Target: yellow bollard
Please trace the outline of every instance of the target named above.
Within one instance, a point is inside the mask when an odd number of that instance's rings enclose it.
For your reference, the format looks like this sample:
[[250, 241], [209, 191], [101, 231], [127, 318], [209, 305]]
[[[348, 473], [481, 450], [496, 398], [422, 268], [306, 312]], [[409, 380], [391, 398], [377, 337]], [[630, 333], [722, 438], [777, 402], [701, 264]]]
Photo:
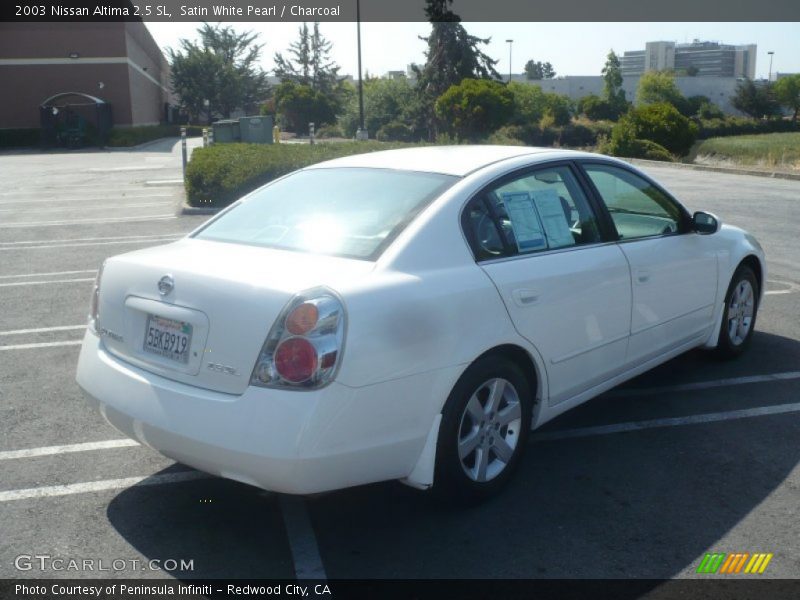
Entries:
[[273, 143], [278, 144], [279, 144], [281, 140], [280, 135], [280, 130], [279, 126], [275, 125], [273, 128]]

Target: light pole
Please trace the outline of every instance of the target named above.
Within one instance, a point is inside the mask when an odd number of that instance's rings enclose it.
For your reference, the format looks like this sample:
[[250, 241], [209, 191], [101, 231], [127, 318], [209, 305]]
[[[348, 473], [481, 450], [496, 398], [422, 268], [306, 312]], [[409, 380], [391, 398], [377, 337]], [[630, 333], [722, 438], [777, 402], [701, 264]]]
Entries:
[[512, 51], [513, 39], [507, 39], [506, 41], [509, 45], [509, 83], [511, 82], [512, 74]]
[[771, 77], [773, 61], [774, 51], [768, 51], [768, 55], [770, 56], [770, 62], [768, 78], [768, 82], [771, 82]]
[[358, 66], [358, 85], [359, 107], [359, 127], [356, 133], [356, 140], [364, 140], [368, 139], [368, 133], [365, 128], [364, 119], [363, 85], [362, 76], [361, 49], [360, 20], [360, 0], [356, 0], [357, 15], [357, 44]]

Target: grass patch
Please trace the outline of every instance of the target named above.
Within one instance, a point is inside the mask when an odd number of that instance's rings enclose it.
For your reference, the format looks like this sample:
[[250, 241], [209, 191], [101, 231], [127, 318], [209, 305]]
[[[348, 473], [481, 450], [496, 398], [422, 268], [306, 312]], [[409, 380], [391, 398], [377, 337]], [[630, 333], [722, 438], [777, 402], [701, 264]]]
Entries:
[[710, 138], [701, 142], [695, 150], [697, 157], [709, 157], [715, 159], [728, 160], [739, 164], [800, 169], [800, 132], [793, 133], [777, 133]]
[[234, 143], [218, 144], [194, 150], [186, 171], [185, 185], [189, 204], [193, 206], [216, 207], [226, 206], [245, 194], [274, 179], [301, 168], [326, 160], [356, 154], [411, 146], [411, 144], [370, 142], [352, 142], [305, 144], [281, 144], [271, 145]]

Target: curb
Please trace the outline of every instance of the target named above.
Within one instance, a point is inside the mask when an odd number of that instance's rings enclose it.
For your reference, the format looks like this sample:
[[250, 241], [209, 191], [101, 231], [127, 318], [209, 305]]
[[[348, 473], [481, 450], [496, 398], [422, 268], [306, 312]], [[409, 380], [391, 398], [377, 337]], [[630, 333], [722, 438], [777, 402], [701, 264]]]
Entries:
[[222, 210], [222, 207], [195, 207], [184, 203], [179, 207], [178, 214], [181, 215], [212, 215], [216, 214]]
[[800, 173], [790, 173], [774, 171], [763, 171], [752, 169], [741, 169], [730, 167], [720, 167], [698, 164], [678, 163], [674, 163], [641, 159], [624, 158], [622, 159], [632, 164], [647, 166], [657, 166], [691, 170], [706, 171], [729, 174], [744, 175], [800, 181]]

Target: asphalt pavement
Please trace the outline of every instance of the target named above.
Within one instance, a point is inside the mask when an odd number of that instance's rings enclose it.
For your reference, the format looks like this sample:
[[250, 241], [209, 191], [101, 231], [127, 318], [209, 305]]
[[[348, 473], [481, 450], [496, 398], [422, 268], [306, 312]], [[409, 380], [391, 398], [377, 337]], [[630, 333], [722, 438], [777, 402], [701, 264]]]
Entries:
[[[73, 379], [95, 271], [105, 257], [174, 240], [198, 226], [208, 217], [179, 215], [182, 196], [179, 146], [172, 140], [129, 151], [18, 152], [0, 155], [0, 578], [58, 577], [459, 578], [669, 578], [720, 577], [695, 573], [706, 552], [763, 552], [775, 555], [761, 577], [800, 577], [800, 331], [800, 181], [653, 167], [645, 168], [693, 210], [706, 210], [755, 234], [766, 250], [770, 274], [750, 353], [736, 361], [720, 362], [702, 351], [692, 351], [568, 413], [534, 433], [518, 476], [500, 497], [468, 510], [445, 507], [398, 483], [383, 483], [302, 499], [280, 496], [198, 473], [124, 439], [87, 405]], [[58, 570], [49, 561], [56, 558], [94, 559], [93, 569]]]

